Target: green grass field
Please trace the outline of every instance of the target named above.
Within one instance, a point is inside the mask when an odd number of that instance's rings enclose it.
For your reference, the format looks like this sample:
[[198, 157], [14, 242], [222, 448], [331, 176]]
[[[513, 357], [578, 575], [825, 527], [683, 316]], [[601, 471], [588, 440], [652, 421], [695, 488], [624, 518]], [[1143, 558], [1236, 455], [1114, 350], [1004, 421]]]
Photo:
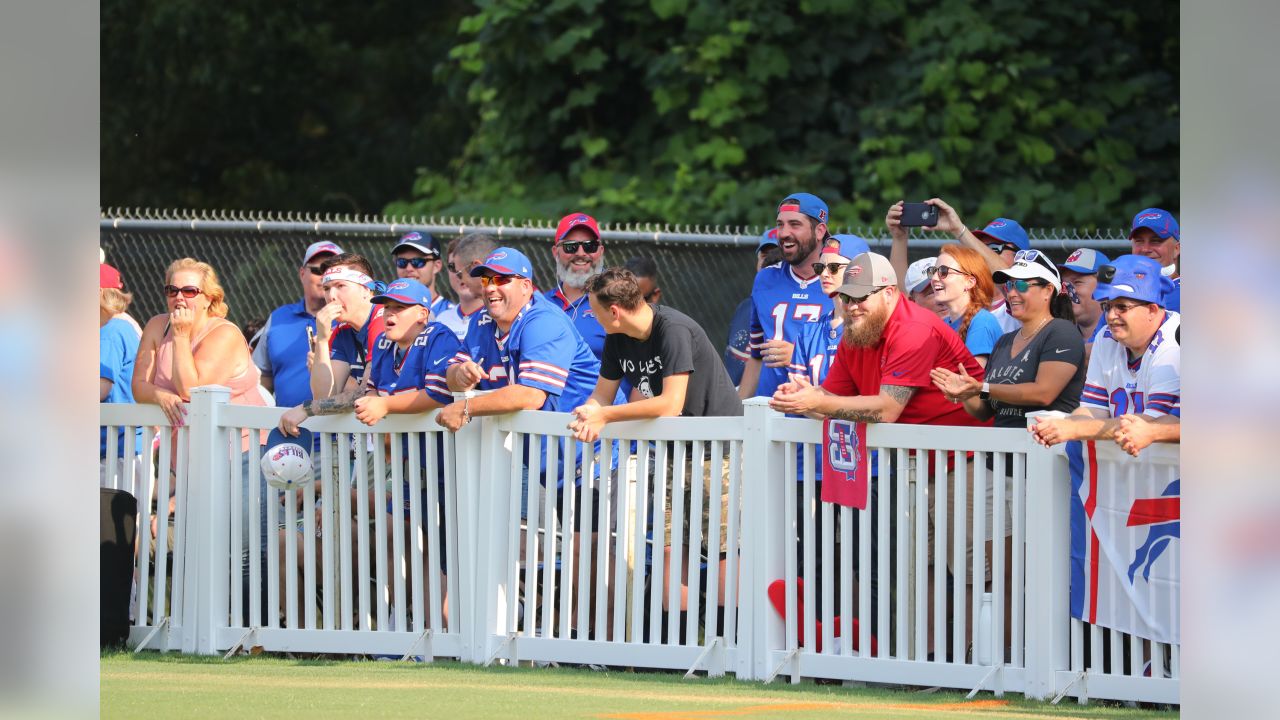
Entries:
[[994, 698], [988, 692], [966, 702], [963, 693], [943, 692], [926, 693], [804, 684], [738, 682], [729, 678], [684, 680], [678, 674], [603, 672], [564, 668], [485, 668], [449, 662], [415, 664], [394, 662], [306, 661], [254, 656], [229, 660], [148, 653], [135, 656], [122, 653], [102, 656], [100, 673], [102, 718], [221, 718], [225, 717], [388, 718], [610, 718], [641, 720], [736, 717], [806, 719], [833, 717], [884, 718], [964, 717], [1015, 718], [1143, 718], [1176, 717], [1176, 713], [1069, 704], [1055, 706], [1014, 697]]

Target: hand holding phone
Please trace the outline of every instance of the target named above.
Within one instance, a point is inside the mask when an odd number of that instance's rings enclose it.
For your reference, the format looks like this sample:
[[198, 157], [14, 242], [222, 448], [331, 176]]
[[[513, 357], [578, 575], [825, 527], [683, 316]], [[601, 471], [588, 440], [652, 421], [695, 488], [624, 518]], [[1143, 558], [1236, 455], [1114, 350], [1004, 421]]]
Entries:
[[938, 208], [930, 203], [903, 203], [900, 225], [904, 227], [934, 227], [938, 224], [939, 213]]

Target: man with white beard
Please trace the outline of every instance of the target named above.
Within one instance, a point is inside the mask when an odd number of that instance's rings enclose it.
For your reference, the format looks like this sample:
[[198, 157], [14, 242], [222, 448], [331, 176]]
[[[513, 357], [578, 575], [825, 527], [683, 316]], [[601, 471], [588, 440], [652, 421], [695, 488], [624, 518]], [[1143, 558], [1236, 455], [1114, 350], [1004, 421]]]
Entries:
[[562, 217], [558, 224], [552, 250], [558, 283], [557, 287], [546, 292], [545, 296], [568, 315], [577, 330], [598, 359], [603, 355], [605, 333], [592, 311], [584, 289], [587, 279], [604, 269], [604, 251], [597, 222], [592, 216], [575, 212]]

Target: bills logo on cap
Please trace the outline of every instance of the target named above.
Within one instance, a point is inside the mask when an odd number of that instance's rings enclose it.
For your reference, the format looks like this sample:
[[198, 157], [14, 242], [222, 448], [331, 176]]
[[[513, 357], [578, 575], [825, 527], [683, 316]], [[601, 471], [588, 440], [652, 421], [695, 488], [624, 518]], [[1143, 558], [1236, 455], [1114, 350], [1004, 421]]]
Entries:
[[404, 234], [401, 239], [403, 241], [419, 241], [423, 239], [422, 234], [416, 231], [415, 231]]
[[1069, 255], [1066, 261], [1067, 264], [1074, 263], [1082, 257], [1083, 253], [1083, 249], [1077, 249]]
[[570, 220], [568, 224], [570, 228], [579, 224], [588, 222], [588, 217], [584, 214], [580, 214]]
[[1163, 219], [1163, 215], [1160, 213], [1143, 213], [1135, 218], [1135, 223], [1140, 222], [1146, 220], [1159, 220]]
[[819, 209], [818, 214], [818, 218], [819, 222], [826, 222], [827, 218], [827, 211], [824, 209]]
[[486, 263], [497, 260], [501, 260], [506, 258], [507, 254], [504, 252], [495, 252], [486, 259]]
[[311, 432], [305, 428], [298, 428], [298, 438], [283, 435], [279, 428], [274, 428], [268, 436], [266, 447], [260, 462], [260, 466], [265, 480], [271, 487], [281, 489], [295, 489], [314, 480], [310, 455], [313, 437]]
[[851, 265], [847, 271], [847, 277], [851, 279], [855, 278], [862, 272], [863, 268], [857, 265]]
[[390, 290], [402, 290], [409, 287], [409, 283], [402, 279], [391, 283], [387, 289]]
[[777, 239], [778, 235], [777, 228], [772, 228], [766, 233], [766, 237], [773, 239]]
[[997, 220], [991, 222], [986, 226], [989, 228], [1002, 228], [1006, 226], [1005, 222]]

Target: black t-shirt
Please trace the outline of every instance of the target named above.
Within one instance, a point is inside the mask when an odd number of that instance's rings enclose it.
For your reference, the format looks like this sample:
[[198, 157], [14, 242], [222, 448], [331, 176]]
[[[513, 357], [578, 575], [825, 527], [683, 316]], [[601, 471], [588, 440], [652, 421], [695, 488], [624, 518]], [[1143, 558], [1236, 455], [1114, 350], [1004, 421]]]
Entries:
[[1048, 407], [1011, 405], [992, 398], [989, 402], [995, 412], [994, 427], [1026, 428], [1025, 413], [1043, 410], [1055, 410], [1069, 413], [1079, 406], [1086, 373], [1084, 361], [1084, 340], [1074, 323], [1061, 319], [1053, 319], [1032, 338], [1025, 348], [1014, 357], [1010, 357], [1010, 351], [1019, 331], [1010, 332], [1000, 337], [991, 353], [985, 373], [986, 380], [992, 385], [1031, 383], [1036, 379], [1040, 363], [1053, 361], [1070, 363], [1076, 366], [1076, 372], [1058, 397]]
[[608, 334], [605, 339], [600, 374], [606, 379], [617, 380], [624, 378], [646, 398], [656, 397], [662, 393], [664, 378], [679, 373], [690, 373], [682, 416], [740, 416], [744, 413], [742, 404], [717, 351], [702, 328], [689, 317], [671, 307], [650, 305], [654, 314], [652, 331], [646, 340], [639, 340], [620, 333]]

